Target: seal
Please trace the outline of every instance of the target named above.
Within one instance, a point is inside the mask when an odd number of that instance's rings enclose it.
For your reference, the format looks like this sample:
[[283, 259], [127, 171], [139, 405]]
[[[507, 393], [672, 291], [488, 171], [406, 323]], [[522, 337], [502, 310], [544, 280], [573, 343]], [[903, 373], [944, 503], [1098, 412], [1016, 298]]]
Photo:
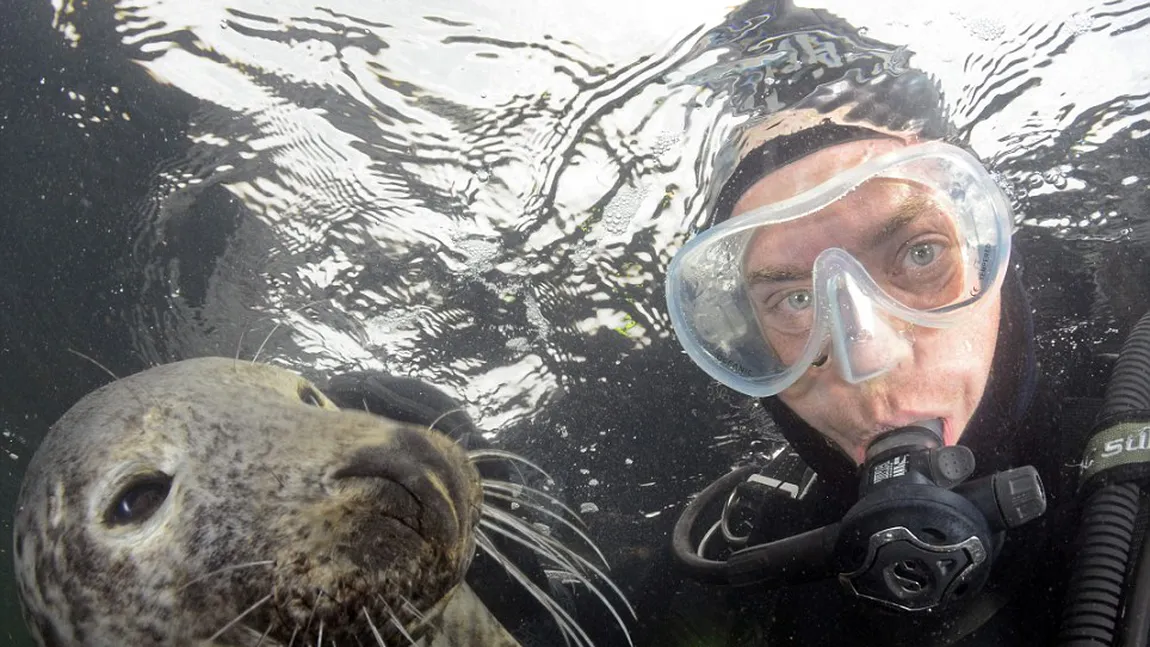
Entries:
[[[499, 552], [484, 532], [485, 526], [529, 547], [555, 567], [589, 585], [623, 626], [620, 616], [590, 579], [597, 575], [618, 591], [591, 562], [484, 499], [484, 489], [505, 499], [536, 491], [500, 482], [484, 483], [474, 465], [477, 459], [515, 456], [495, 449], [469, 452], [431, 426], [399, 422], [360, 410], [340, 409], [312, 383], [285, 369], [226, 358], [200, 358], [159, 366], [106, 385], [83, 398], [54, 425], [34, 455], [24, 479], [15, 518], [14, 549], [19, 594], [30, 631], [44, 647], [123, 645], [480, 645], [500, 647], [519, 645], [463, 580], [478, 544], [539, 600], [576, 645], [592, 642], [570, 615]], [[528, 509], [545, 510], [537, 501], [524, 501]]]

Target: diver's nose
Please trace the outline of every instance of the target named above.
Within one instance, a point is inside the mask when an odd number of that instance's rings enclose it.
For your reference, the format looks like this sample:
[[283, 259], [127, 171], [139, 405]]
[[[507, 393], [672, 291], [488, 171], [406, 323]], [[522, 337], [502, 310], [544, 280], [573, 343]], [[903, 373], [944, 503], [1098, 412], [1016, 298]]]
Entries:
[[854, 384], [879, 376], [911, 356], [911, 342], [893, 326], [889, 316], [883, 313], [853, 275], [844, 272], [836, 275], [827, 285], [833, 351], [835, 362], [844, 380]]

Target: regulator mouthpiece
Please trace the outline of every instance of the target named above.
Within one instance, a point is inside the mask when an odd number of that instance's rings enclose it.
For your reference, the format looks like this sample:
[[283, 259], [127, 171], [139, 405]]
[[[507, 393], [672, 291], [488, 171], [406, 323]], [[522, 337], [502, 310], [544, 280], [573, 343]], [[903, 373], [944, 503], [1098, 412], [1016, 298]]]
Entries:
[[836, 549], [841, 581], [850, 593], [894, 609], [913, 612], [933, 611], [970, 596], [984, 584], [995, 556], [995, 534], [1029, 521], [1045, 512], [1045, 499], [1036, 469], [1030, 466], [1009, 470], [968, 482], [976, 467], [973, 454], [966, 446], [944, 446], [941, 420], [927, 420], [887, 432], [871, 443], [860, 471], [860, 500], [846, 515]]

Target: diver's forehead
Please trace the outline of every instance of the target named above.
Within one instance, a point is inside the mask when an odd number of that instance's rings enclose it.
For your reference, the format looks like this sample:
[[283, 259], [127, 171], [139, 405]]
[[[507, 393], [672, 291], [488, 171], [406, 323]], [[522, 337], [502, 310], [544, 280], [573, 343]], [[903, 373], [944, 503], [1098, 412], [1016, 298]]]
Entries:
[[765, 205], [787, 199], [812, 188], [847, 170], [854, 168], [871, 159], [905, 146], [902, 140], [877, 137], [841, 143], [812, 153], [766, 175], [748, 189], [735, 204], [732, 215], [737, 216]]
[[[853, 253], [862, 253], [881, 242], [884, 234], [931, 211], [930, 190], [914, 182], [884, 178], [873, 178], [843, 198], [812, 214], [785, 222], [762, 226], [755, 231], [748, 245], [744, 261], [744, 271], [765, 276], [799, 272], [808, 277], [816, 257], [827, 248], [838, 247]], [[802, 270], [785, 269], [773, 270], [767, 266], [793, 266]]]

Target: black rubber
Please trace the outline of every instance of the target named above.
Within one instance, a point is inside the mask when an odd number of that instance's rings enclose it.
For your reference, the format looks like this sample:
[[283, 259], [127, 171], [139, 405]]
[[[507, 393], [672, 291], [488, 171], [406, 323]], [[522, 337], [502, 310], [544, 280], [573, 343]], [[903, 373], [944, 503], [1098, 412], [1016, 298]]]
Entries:
[[721, 496], [726, 494], [755, 470], [755, 466], [744, 466], [735, 469], [712, 483], [695, 497], [686, 507], [675, 524], [672, 535], [672, 551], [682, 569], [694, 578], [705, 583], [714, 584], [729, 584], [726, 562], [704, 558], [697, 554], [691, 533], [701, 513]]
[[[1091, 494], [1084, 505], [1077, 543], [1078, 549], [1071, 571], [1058, 641], [1058, 645], [1078, 647], [1113, 645], [1120, 636], [1124, 638], [1123, 645], [1146, 645], [1146, 623], [1133, 622], [1123, 636], [1119, 623], [1123, 609], [1123, 587], [1129, 570], [1136, 518], [1139, 510], [1140, 488], [1135, 482], [1105, 486]], [[1105, 402], [1097, 419], [1105, 420], [1130, 411], [1150, 410], [1150, 313], [1140, 319], [1123, 346], [1107, 388]], [[1136, 580], [1132, 599], [1144, 599], [1150, 582], [1141, 577]], [[1143, 564], [1138, 573], [1150, 573]]]
[[1058, 644], [1078, 646], [1113, 645], [1118, 632], [1118, 622], [1122, 605], [1122, 593], [1133, 540], [1134, 521], [1138, 508], [1138, 487], [1128, 483], [1103, 487], [1091, 495], [1085, 505], [1077, 544], [1078, 548], [1067, 589], [1067, 602], [1064, 608]]

